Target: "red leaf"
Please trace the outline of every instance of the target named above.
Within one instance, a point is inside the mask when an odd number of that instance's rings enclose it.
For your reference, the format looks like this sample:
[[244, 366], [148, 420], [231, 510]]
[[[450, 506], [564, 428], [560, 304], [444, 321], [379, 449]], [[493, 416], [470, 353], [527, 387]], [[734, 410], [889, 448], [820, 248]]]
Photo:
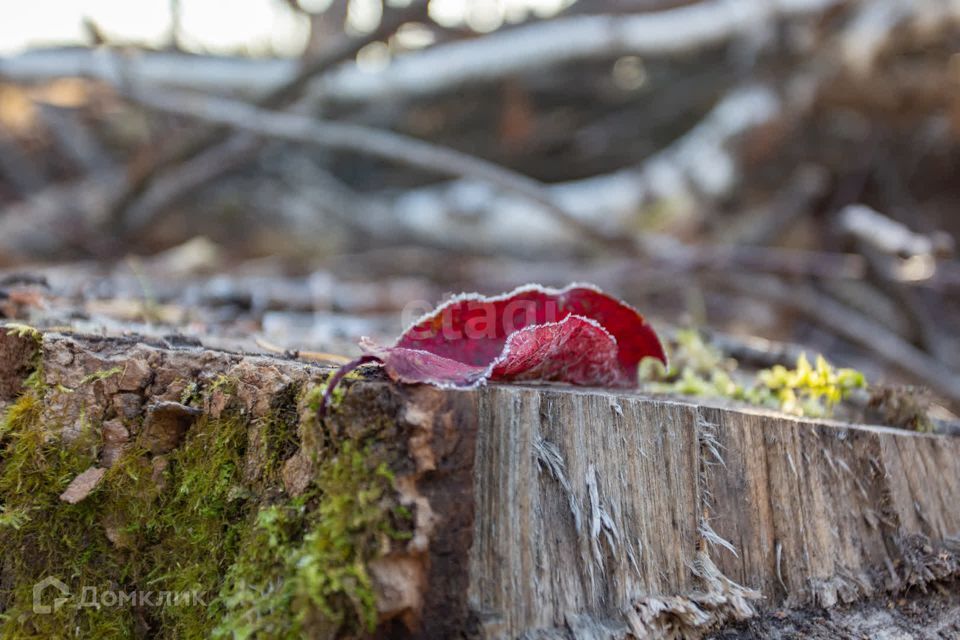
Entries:
[[[379, 360], [392, 380], [408, 383], [429, 383], [443, 387], [469, 388], [487, 381], [551, 381], [593, 386], [626, 387], [637, 385], [638, 364], [645, 357], [654, 357], [666, 363], [664, 352], [656, 334], [635, 309], [589, 285], [572, 285], [559, 291], [530, 284], [500, 296], [460, 295], [413, 323], [392, 347], [381, 347], [365, 339], [360, 344], [366, 354], [361, 361]], [[349, 367], [360, 366], [351, 362], [335, 376], [337, 382]]]

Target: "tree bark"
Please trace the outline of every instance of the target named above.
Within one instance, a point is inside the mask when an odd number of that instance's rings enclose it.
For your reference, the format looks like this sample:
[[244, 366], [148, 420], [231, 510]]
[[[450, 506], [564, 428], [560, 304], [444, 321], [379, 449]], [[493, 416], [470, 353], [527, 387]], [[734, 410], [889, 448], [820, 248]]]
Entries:
[[[40, 337], [0, 333], [0, 402], [13, 402], [30, 370], [39, 367], [46, 390], [41, 411], [45, 423], [61, 425], [59, 437], [68, 442], [83, 421], [102, 425], [99, 466], [106, 467], [136, 442], [158, 457], [183, 444], [199, 413], [216, 418], [232, 407], [246, 417], [251, 434], [273, 427], [264, 418], [279, 410], [293, 412], [298, 423], [296, 448], [284, 454], [282, 484], [269, 490], [296, 496], [310, 480], [331, 439], [368, 438], [389, 463], [397, 501], [411, 510], [411, 537], [367, 562], [377, 595], [380, 637], [587, 638], [690, 637], [781, 607], [830, 607], [955, 578], [960, 570], [960, 439], [869, 426], [797, 419], [767, 412], [696, 403], [685, 399], [553, 386], [491, 385], [471, 392], [394, 385], [374, 369], [345, 384], [343, 397], [324, 421], [317, 421], [293, 394], [323, 383], [331, 369], [288, 359], [217, 351], [174, 337], [165, 340], [45, 333]], [[265, 466], [262, 450], [249, 446], [243, 474], [255, 488]], [[230, 379], [231, 394], [218, 390]]]

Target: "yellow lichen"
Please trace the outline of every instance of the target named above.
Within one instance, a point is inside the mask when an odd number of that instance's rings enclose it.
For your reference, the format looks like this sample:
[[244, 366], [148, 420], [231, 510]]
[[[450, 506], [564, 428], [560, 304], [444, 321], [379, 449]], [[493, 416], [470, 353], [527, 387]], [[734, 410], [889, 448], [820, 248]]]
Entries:
[[736, 361], [725, 357], [719, 350], [705, 342], [699, 332], [692, 330], [678, 331], [673, 350], [670, 369], [665, 369], [659, 362], [648, 359], [641, 363], [640, 376], [647, 390], [711, 398], [724, 398], [771, 408], [799, 416], [822, 417], [830, 415], [835, 405], [856, 389], [866, 388], [867, 384], [863, 374], [852, 369], [836, 369], [822, 356], [818, 356], [813, 366], [804, 354], [800, 355], [793, 370], [780, 365], [759, 372], [753, 376], [738, 375]]

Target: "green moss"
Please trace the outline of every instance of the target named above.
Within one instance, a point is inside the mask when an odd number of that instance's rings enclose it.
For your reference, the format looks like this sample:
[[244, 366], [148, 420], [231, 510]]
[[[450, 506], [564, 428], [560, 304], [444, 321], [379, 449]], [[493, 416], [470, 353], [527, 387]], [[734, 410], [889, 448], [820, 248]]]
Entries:
[[[160, 590], [181, 593], [194, 591], [201, 592], [206, 602], [212, 600], [221, 576], [237, 553], [239, 540], [250, 508], [250, 493], [242, 483], [241, 474], [247, 436], [247, 423], [236, 416], [215, 421], [203, 418], [194, 425], [183, 445], [171, 454], [166, 481], [170, 489], [159, 495], [153, 507], [153, 515], [136, 523], [136, 533], [144, 538], [147, 559], [142, 582]], [[161, 607], [159, 618], [160, 627], [179, 637], [203, 637], [222, 612], [216, 606], [204, 607]]]
[[647, 381], [646, 388], [653, 391], [712, 398], [725, 398], [770, 408], [796, 415], [814, 417], [829, 416], [835, 406], [854, 390], [868, 387], [864, 375], [852, 369], [836, 369], [822, 356], [817, 356], [814, 366], [802, 353], [793, 370], [780, 365], [759, 372], [753, 376], [738, 376], [736, 361], [725, 357], [719, 350], [705, 342], [699, 332], [691, 329], [678, 332], [672, 351], [671, 366], [667, 371], [658, 361], [648, 359], [641, 363], [640, 378]]
[[262, 419], [259, 431], [263, 453], [262, 469], [263, 475], [268, 482], [279, 483], [279, 476], [283, 463], [293, 455], [299, 447], [300, 441], [298, 435], [298, 422], [277, 413], [275, 413], [269, 417]]
[[124, 368], [117, 366], [108, 369], [94, 372], [84, 377], [80, 382], [81, 385], [89, 384], [98, 381], [105, 380], [123, 373]]
[[236, 379], [226, 375], [219, 375], [211, 382], [208, 389], [208, 393], [221, 392], [229, 395], [235, 393], [238, 383]]
[[104, 495], [98, 491], [79, 504], [71, 505], [59, 501], [59, 495], [77, 475], [95, 463], [97, 434], [91, 425], [84, 425], [73, 442], [63, 443], [40, 422], [40, 391], [29, 388], [5, 415], [3, 444], [0, 450], [0, 502], [5, 515], [16, 514], [0, 540], [6, 571], [13, 579], [13, 586], [0, 592], [0, 607], [4, 612], [0, 625], [0, 638], [40, 638], [63, 637], [68, 629], [77, 637], [120, 637], [133, 631], [133, 620], [130, 612], [67, 607], [46, 615], [33, 615], [33, 584], [50, 575], [67, 582], [82, 575], [84, 585], [102, 588], [124, 578], [124, 567], [100, 531], [97, 512]]
[[[307, 388], [304, 393], [303, 402], [311, 411], [314, 416], [318, 414], [329, 384], [332, 374], [325, 381], [312, 387]], [[328, 409], [334, 409], [342, 403], [349, 386], [343, 383], [350, 381], [363, 380], [362, 367], [351, 370], [345, 374], [331, 394], [329, 405]]]
[[8, 408], [0, 425], [0, 444], [7, 435], [18, 435], [38, 422], [41, 408], [40, 400], [36, 391], [29, 390], [20, 396], [16, 402]]
[[341, 632], [373, 631], [377, 620], [373, 587], [366, 565], [389, 547], [390, 540], [410, 536], [398, 528], [405, 519], [392, 493], [393, 477], [386, 465], [372, 460], [369, 449], [362, 450], [347, 440], [337, 454], [322, 460], [313, 486], [305, 495], [291, 501], [261, 508], [242, 547], [243, 551], [226, 578], [219, 598], [228, 613], [214, 633], [214, 637], [229, 638], [267, 637], [274, 638], [324, 637]]
[[25, 508], [8, 508], [4, 506], [0, 506], [0, 529], [5, 528], [11, 528], [15, 530], [21, 529], [30, 519], [29, 509]]
[[[164, 490], [160, 490], [152, 477], [154, 469], [140, 450], [129, 453], [111, 468], [98, 490], [77, 505], [64, 504], [57, 497], [75, 476], [96, 463], [96, 448], [83, 436], [69, 445], [47, 433], [31, 411], [17, 411], [30, 419], [5, 420], [14, 423], [3, 458], [0, 485], [4, 514], [19, 513], [18, 526], [1, 544], [5, 556], [14, 560], [15, 587], [6, 599], [6, 613], [0, 631], [2, 637], [57, 637], [69, 629], [79, 630], [76, 637], [126, 637], [133, 634], [134, 610], [129, 607], [65, 607], [53, 614], [31, 615], [33, 584], [52, 574], [75, 590], [92, 587], [114, 593], [149, 593], [153, 601], [167, 593], [195, 593], [212, 601], [221, 576], [237, 552], [237, 543], [249, 509], [239, 478], [246, 436], [245, 422], [236, 418], [213, 421], [203, 419], [195, 425], [183, 446], [170, 455]], [[164, 637], [205, 637], [219, 615], [216, 607], [176, 605], [151, 607], [141, 610], [151, 628], [162, 628]], [[108, 525], [113, 533], [114, 543], [105, 535]]]
[[202, 389], [199, 383], [195, 381], [192, 381], [185, 384], [183, 391], [181, 392], [180, 399], [181, 404], [190, 406], [199, 403], [202, 399]]
[[2, 327], [7, 330], [9, 336], [15, 336], [21, 338], [29, 338], [34, 340], [39, 347], [42, 341], [42, 333], [37, 329], [29, 325], [18, 323], [5, 323]]
[[[59, 495], [78, 474], [97, 464], [100, 440], [96, 425], [85, 425], [69, 444], [40, 419], [44, 392], [42, 372], [37, 372], [19, 399], [8, 408], [0, 426], [0, 555], [6, 580], [0, 588], [0, 638], [90, 637], [123, 638], [146, 634], [156, 638], [259, 637], [320, 637], [337, 633], [371, 630], [376, 621], [374, 591], [366, 566], [395, 539], [404, 538], [409, 516], [396, 503], [392, 474], [368, 443], [343, 441], [327, 449], [307, 494], [293, 500], [283, 496], [279, 476], [280, 463], [297, 449], [296, 388], [257, 429], [239, 412], [216, 419], [201, 417], [188, 432], [181, 446], [167, 455], [153, 458], [137, 444], [110, 468], [97, 489], [75, 506], [59, 501]], [[51, 614], [33, 614], [33, 585], [52, 575], [70, 587], [73, 600]], [[269, 473], [264, 475], [266, 485], [247, 486], [242, 475], [251, 433], [261, 433]], [[76, 606], [83, 588], [96, 588], [100, 594], [152, 594], [151, 606]], [[232, 390], [229, 379], [217, 379], [205, 392]], [[193, 594], [182, 602], [172, 594]]]
[[[305, 390], [303, 401], [306, 407], [310, 410], [313, 415], [319, 415], [328, 384], [323, 383]], [[342, 384], [333, 390], [330, 400], [330, 408], [335, 408], [341, 403], [344, 397], [346, 387]]]

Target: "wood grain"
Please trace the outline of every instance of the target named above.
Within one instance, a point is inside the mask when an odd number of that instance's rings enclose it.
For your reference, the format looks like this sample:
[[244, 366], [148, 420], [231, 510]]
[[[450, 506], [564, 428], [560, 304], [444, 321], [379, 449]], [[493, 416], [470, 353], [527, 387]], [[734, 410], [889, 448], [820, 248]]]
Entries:
[[[911, 564], [953, 555], [947, 548], [960, 531], [960, 440], [875, 427], [801, 420], [767, 412], [698, 405], [687, 401], [547, 387], [492, 386], [476, 393], [479, 418], [476, 471], [477, 518], [470, 560], [470, 602], [487, 637], [516, 637], [534, 629], [568, 638], [578, 626], [578, 637], [608, 637], [611, 629], [623, 629], [637, 603], [692, 594], [695, 603], [709, 587], [695, 570], [701, 550], [723, 577], [761, 595], [755, 608], [829, 606], [902, 588], [920, 576], [939, 580], [956, 562], [946, 561], [937, 572], [911, 571]], [[718, 622], [716, 615], [690, 627], [697, 617], [666, 610], [643, 631], [651, 635], [694, 634]]]

